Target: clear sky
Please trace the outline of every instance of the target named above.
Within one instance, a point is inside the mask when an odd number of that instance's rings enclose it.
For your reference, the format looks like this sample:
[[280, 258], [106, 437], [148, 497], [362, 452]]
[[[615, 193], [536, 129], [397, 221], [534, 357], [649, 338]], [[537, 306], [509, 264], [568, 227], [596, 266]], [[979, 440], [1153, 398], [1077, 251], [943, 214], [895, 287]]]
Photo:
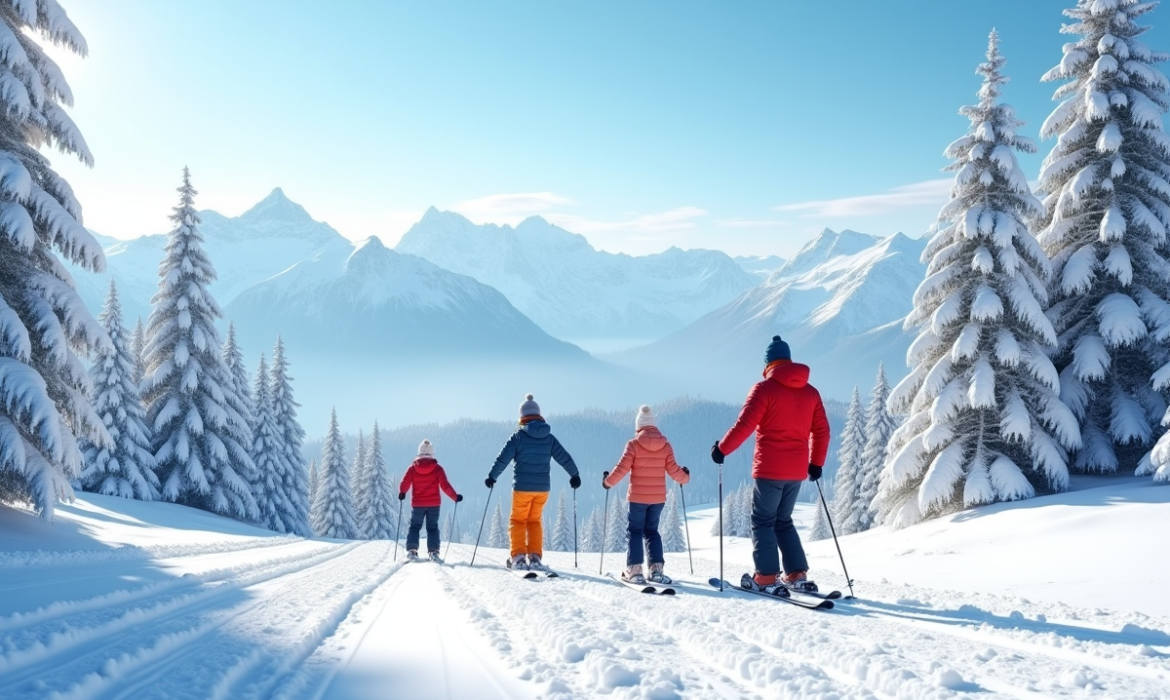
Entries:
[[[378, 235], [392, 245], [429, 205], [461, 211], [477, 222], [513, 223], [536, 213], [586, 236], [598, 247], [638, 254], [670, 247], [716, 247], [734, 254], [790, 254], [821, 227], [921, 235], [946, 197], [941, 151], [967, 127], [956, 109], [973, 101], [988, 31], [998, 27], [1011, 81], [1005, 94], [1036, 137], [1056, 86], [1038, 78], [1061, 59], [1063, 9], [1074, 0], [875, 0], [734, 2], [440, 2], [363, 0], [60, 0], [91, 45], [89, 58], [62, 60], [77, 101], [72, 112], [97, 159], [92, 171], [56, 155], [53, 159], [81, 197], [88, 227], [121, 238], [166, 231], [182, 166], [190, 165], [203, 207], [238, 215], [276, 187], [352, 239]], [[1170, 7], [1147, 16], [1152, 47], [1170, 51]], [[1041, 153], [1023, 161], [1033, 178], [1050, 143], [1040, 143]]]

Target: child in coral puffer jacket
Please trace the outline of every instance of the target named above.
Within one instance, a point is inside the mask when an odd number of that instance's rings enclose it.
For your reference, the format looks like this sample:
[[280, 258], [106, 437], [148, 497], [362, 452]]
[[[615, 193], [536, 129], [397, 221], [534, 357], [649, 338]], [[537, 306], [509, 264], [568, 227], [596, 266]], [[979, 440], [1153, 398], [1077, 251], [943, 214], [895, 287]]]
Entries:
[[626, 570], [622, 574], [623, 580], [642, 585], [647, 580], [643, 572], [644, 548], [649, 551], [649, 580], [654, 583], [669, 584], [673, 581], [664, 574], [664, 557], [662, 539], [658, 529], [660, 517], [666, 500], [666, 474], [680, 484], [688, 484], [690, 471], [677, 464], [672, 447], [656, 426], [656, 419], [650, 407], [645, 405], [640, 407], [635, 420], [636, 436], [628, 442], [621, 458], [613, 471], [603, 478], [603, 487], [608, 489], [614, 486], [630, 472], [628, 526], [629, 539]]

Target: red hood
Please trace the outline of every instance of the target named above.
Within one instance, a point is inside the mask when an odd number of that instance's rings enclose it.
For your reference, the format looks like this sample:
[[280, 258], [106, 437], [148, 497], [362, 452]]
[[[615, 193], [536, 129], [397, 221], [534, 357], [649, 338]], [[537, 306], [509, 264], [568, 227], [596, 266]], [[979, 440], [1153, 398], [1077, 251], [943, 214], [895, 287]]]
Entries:
[[771, 367], [765, 371], [765, 378], [791, 388], [801, 388], [807, 385], [811, 369], [806, 365], [794, 363], [783, 363]]
[[420, 474], [428, 474], [434, 470], [438, 463], [435, 459], [428, 457], [418, 457], [412, 464], [413, 468]]
[[651, 426], [647, 426], [637, 431], [635, 439], [644, 448], [653, 452], [657, 452], [667, 445], [667, 440], [661, 433], [658, 428]]

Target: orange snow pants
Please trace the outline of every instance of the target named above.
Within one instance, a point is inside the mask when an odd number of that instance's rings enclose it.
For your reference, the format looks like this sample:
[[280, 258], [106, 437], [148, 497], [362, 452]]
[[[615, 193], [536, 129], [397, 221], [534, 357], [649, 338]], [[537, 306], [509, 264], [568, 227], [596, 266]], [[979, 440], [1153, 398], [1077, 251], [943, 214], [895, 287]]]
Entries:
[[549, 492], [532, 492], [514, 491], [510, 521], [510, 552], [513, 557], [519, 554], [534, 554], [543, 557], [543, 532], [542, 513], [549, 496]]

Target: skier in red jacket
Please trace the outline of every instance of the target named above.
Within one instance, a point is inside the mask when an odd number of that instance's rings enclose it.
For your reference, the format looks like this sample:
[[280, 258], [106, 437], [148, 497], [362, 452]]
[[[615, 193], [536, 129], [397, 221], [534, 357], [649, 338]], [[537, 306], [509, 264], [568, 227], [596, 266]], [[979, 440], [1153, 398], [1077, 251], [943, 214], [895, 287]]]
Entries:
[[[798, 591], [817, 591], [816, 584], [807, 578], [808, 563], [797, 531], [792, 520], [792, 513], [805, 475], [814, 482], [821, 477], [830, 442], [830, 429], [819, 392], [808, 383], [810, 367], [792, 362], [789, 346], [778, 336], [774, 336], [766, 351], [764, 379], [752, 388], [734, 426], [712, 448], [712, 461], [722, 465], [725, 456], [740, 447], [754, 431], [756, 438], [752, 475], [754, 482], [751, 522], [755, 575], [744, 574], [740, 585], [773, 594], [787, 595], [789, 588]], [[777, 551], [783, 558], [783, 576]]]
[[404, 500], [407, 492], [413, 488], [411, 517], [406, 542], [407, 558], [412, 561], [418, 558], [420, 530], [425, 519], [426, 523], [428, 555], [432, 561], [439, 562], [440, 539], [439, 522], [441, 499], [440, 489], [454, 501], [461, 502], [464, 496], [457, 494], [449, 482], [444, 470], [434, 458], [434, 448], [430, 440], [425, 440], [419, 445], [417, 457], [405, 473], [400, 485], [399, 499]]

